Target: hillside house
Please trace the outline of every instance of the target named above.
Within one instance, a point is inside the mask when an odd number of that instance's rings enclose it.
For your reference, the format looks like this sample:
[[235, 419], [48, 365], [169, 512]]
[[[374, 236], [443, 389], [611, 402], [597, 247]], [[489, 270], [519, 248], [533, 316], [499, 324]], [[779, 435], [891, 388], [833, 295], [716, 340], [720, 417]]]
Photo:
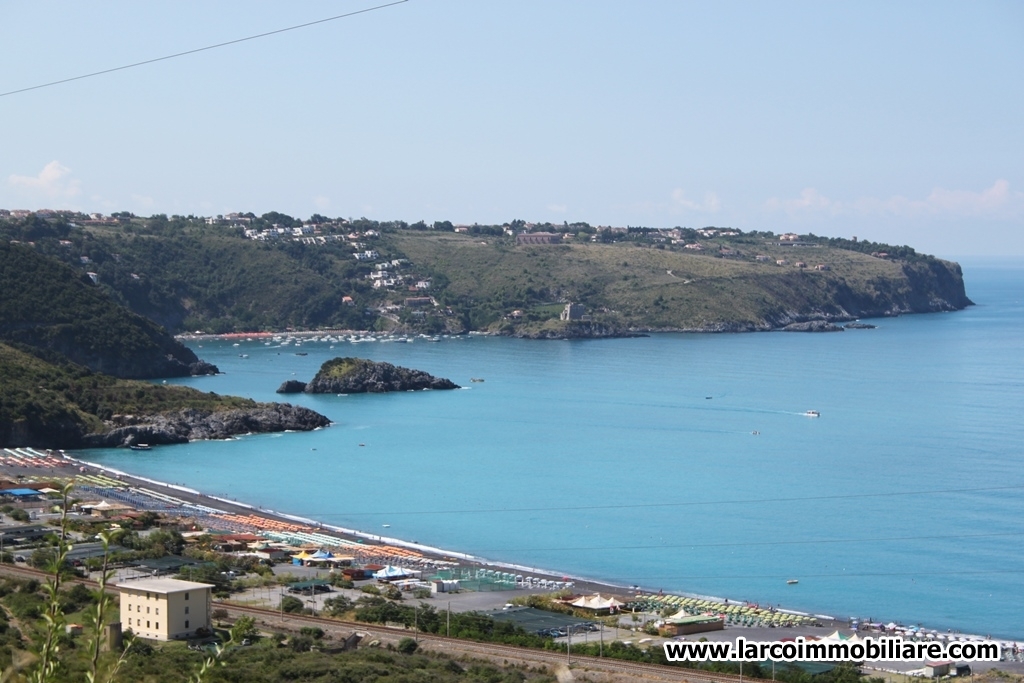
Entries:
[[561, 241], [561, 237], [558, 233], [540, 232], [533, 233], [521, 233], [516, 235], [516, 245], [531, 245], [552, 244]]

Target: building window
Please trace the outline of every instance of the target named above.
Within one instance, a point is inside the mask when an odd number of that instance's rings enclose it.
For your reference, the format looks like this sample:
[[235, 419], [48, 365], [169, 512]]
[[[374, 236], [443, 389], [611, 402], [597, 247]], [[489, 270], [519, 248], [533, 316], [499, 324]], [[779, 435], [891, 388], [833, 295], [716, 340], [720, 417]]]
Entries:
[[132, 624], [132, 618], [130, 617], [129, 616], [128, 621], [129, 626], [133, 625]]
[[155, 610], [155, 614], [158, 615], [159, 615], [159, 607], [156, 607]]
[[132, 605], [130, 603], [127, 605], [129, 613], [131, 610], [132, 612]]
[[189, 620], [185, 620], [185, 628], [188, 629], [189, 627]]
[[189, 606], [185, 606], [184, 611], [185, 614], [189, 614]]
[[159, 622], [155, 622], [155, 629], [158, 630], [159, 630]]
[[147, 620], [146, 624], [146, 628], [149, 629], [150, 627], [150, 621]]
[[184, 595], [184, 599], [187, 600], [189, 600], [189, 594], [187, 591]]
[[147, 606], [146, 611], [146, 613], [150, 613], [150, 608], [151, 607]]

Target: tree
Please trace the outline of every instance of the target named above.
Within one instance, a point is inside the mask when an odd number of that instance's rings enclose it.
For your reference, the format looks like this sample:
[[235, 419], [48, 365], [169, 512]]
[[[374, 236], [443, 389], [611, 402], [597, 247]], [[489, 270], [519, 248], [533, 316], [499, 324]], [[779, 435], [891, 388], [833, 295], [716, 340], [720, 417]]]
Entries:
[[254, 618], [249, 616], [243, 616], [238, 618], [230, 631], [232, 642], [240, 643], [246, 640], [255, 640], [260, 634]]
[[325, 600], [324, 605], [324, 611], [328, 616], [339, 617], [352, 610], [354, 606], [353, 601], [347, 597], [343, 596], [336, 596]]

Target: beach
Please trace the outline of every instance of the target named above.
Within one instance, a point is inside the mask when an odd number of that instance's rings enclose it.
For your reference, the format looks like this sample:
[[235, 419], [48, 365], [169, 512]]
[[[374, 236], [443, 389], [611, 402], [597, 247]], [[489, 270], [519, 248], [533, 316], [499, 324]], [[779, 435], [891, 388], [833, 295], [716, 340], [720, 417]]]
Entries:
[[[693, 611], [717, 611], [725, 614], [742, 604], [752, 617], [741, 623], [730, 619], [726, 630], [705, 634], [710, 640], [731, 640], [739, 633], [749, 640], [801, 636], [820, 637], [838, 631], [848, 634], [855, 633], [857, 618], [822, 614], [808, 614], [779, 605], [750, 605], [729, 598], [666, 593], [563, 574], [557, 571], [509, 563], [491, 562], [481, 557], [360, 530], [343, 528], [279, 511], [263, 509], [244, 502], [209, 495], [188, 486], [160, 481], [104, 466], [62, 452], [31, 449], [5, 449], [0, 452], [0, 472], [8, 479], [29, 485], [44, 483], [54, 486], [74, 480], [77, 497], [89, 492], [120, 490], [140, 501], [149, 499], [161, 512], [195, 519], [209, 529], [230, 532], [250, 531], [274, 537], [317, 540], [322, 547], [352, 553], [362, 562], [379, 562], [436, 571], [479, 570], [505, 574], [515, 572], [520, 579], [511, 587], [483, 592], [465, 592], [444, 597], [456, 611], [500, 609], [513, 596], [562, 590], [583, 595], [598, 593], [623, 596], [638, 600], [652, 610], [643, 620], [654, 619], [663, 608], [693, 605]], [[877, 667], [878, 672], [901, 673], [915, 670], [909, 663], [891, 663]], [[931, 638], [984, 640], [985, 636], [959, 633], [941, 635], [933, 631]], [[281, 571], [319, 577], [320, 571], [281, 565], [276, 568]], [[644, 633], [630, 634], [626, 618], [615, 633], [638, 641]], [[998, 662], [1002, 669], [1024, 672], [1024, 661]], [[998, 639], [1008, 647], [1024, 648], [1024, 643]], [[917, 630], [892, 624], [909, 637]], [[871, 627], [860, 619], [861, 633]], [[257, 591], [250, 602], [261, 600]]]

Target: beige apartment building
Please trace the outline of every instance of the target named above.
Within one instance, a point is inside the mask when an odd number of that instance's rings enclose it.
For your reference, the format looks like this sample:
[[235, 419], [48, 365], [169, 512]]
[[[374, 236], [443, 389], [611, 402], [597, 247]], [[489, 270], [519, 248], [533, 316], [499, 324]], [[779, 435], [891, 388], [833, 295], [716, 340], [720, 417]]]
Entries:
[[166, 578], [151, 578], [127, 581], [117, 585], [120, 591], [120, 613], [122, 630], [130, 630], [140, 637], [163, 641], [193, 637], [200, 628], [210, 629], [211, 593], [213, 586], [209, 584]]

